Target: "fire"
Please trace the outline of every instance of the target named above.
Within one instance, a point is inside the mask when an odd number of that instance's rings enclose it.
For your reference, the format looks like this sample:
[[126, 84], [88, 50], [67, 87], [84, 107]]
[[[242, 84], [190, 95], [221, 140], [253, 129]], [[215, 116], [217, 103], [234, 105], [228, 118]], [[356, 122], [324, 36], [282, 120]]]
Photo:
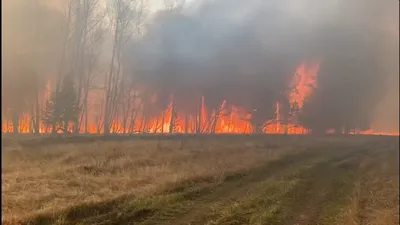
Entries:
[[[173, 101], [173, 96], [171, 96], [171, 101], [168, 107], [161, 114], [149, 118], [144, 115], [145, 108], [138, 102], [133, 103], [136, 105], [135, 109], [128, 110], [124, 113], [116, 113], [112, 120], [110, 132], [118, 134], [137, 133], [226, 133], [246, 134], [253, 132], [253, 128], [249, 121], [252, 116], [252, 112], [249, 112], [239, 106], [230, 105], [227, 101], [223, 101], [218, 110], [211, 112], [204, 103], [204, 97], [202, 98], [201, 107], [197, 115], [189, 115], [174, 108]], [[279, 102], [276, 103], [276, 117], [270, 121], [266, 121], [263, 132], [267, 133], [307, 134], [308, 130], [300, 126], [296, 120], [298, 110], [301, 110], [304, 104], [304, 100], [311, 95], [316, 85], [316, 80], [319, 67], [318, 63], [313, 64], [301, 63], [295, 72], [292, 79], [289, 84], [290, 90], [287, 94], [291, 107], [289, 120], [282, 124], [281, 106]], [[88, 98], [87, 116], [80, 116], [79, 133], [99, 134], [104, 132], [103, 121], [103, 104], [104, 90], [90, 90]], [[28, 113], [24, 113], [20, 116], [18, 133], [32, 133], [32, 116]], [[7, 133], [14, 131], [12, 120], [5, 120], [2, 124], [2, 132]], [[46, 89], [42, 95], [40, 105], [44, 105], [46, 99], [49, 99], [51, 91], [50, 82], [48, 82]], [[41, 123], [39, 133], [48, 133], [52, 130], [47, 128]], [[377, 134], [371, 130], [361, 134]], [[68, 129], [71, 133], [74, 127], [71, 124]]]
[[300, 108], [302, 108], [303, 107], [304, 99], [310, 95], [311, 95], [313, 90], [316, 86], [316, 79], [319, 68], [319, 64], [316, 64], [312, 66], [307, 66], [307, 64], [303, 63], [297, 69], [293, 78], [291, 82], [292, 87], [294, 87], [289, 95], [290, 99], [290, 103], [293, 104], [297, 103]]
[[398, 136], [400, 135], [399, 132], [376, 132], [371, 129], [370, 130], [359, 132], [359, 134], [368, 135], [378, 135], [393, 136]]

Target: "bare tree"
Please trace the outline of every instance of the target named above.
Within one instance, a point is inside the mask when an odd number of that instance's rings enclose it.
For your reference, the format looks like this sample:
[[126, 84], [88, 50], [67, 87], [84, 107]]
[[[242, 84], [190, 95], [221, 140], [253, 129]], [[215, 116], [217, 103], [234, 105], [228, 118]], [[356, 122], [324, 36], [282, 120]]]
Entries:
[[103, 35], [102, 24], [104, 17], [104, 12], [101, 11], [99, 5], [100, 0], [75, 0], [69, 6], [69, 11], [76, 12], [71, 16], [74, 16], [74, 20], [75, 22], [71, 28], [71, 34], [73, 34], [72, 41], [72, 50], [70, 64], [71, 72], [70, 72], [77, 82], [77, 92], [78, 104], [82, 110], [80, 111], [79, 121], [74, 128], [74, 132], [77, 133], [81, 129], [83, 119], [85, 118], [85, 131], [88, 132], [88, 123], [87, 125], [88, 117], [88, 101], [89, 87], [93, 78], [93, 71], [97, 63], [97, 59], [100, 52], [99, 50], [103, 40]]
[[133, 30], [133, 25], [139, 21], [143, 12], [143, 1], [137, 0], [115, 0], [109, 2], [107, 9], [110, 26], [110, 30], [112, 31], [112, 37], [113, 43], [109, 69], [106, 79], [105, 90], [104, 125], [104, 134], [110, 134], [110, 126], [117, 111], [118, 102], [121, 91], [119, 88], [122, 78], [121, 77], [121, 56], [125, 45], [131, 38], [134, 33]]
[[164, 6], [166, 10], [171, 11], [180, 12], [183, 8], [185, 5], [186, 1], [184, 0], [164, 0]]

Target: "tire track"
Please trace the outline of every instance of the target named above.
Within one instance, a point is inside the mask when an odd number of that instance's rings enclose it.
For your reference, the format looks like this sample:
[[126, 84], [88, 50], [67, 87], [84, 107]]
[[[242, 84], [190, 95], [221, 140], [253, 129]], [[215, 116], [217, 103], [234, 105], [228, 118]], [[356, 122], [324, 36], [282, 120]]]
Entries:
[[369, 157], [366, 161], [365, 167], [361, 179], [361, 186], [358, 207], [357, 224], [392, 225], [399, 223], [399, 216], [398, 212], [399, 208], [399, 197], [398, 193], [399, 183], [398, 176], [399, 178], [399, 156], [398, 147], [389, 146], [391, 147], [382, 149], [373, 156]]
[[[306, 224], [314, 219], [318, 214], [317, 209], [314, 209], [313, 205], [321, 205], [330, 194], [325, 190], [329, 190], [332, 184], [327, 172], [333, 175], [337, 172], [341, 172], [349, 167], [356, 165], [361, 155], [364, 155], [366, 150], [362, 148], [357, 150], [345, 151], [334, 149], [326, 151], [311, 151], [289, 156], [278, 161], [270, 163], [266, 166], [250, 172], [239, 179], [228, 180], [208, 193], [194, 200], [190, 205], [188, 210], [181, 215], [172, 215], [173, 219], [160, 223], [159, 218], [154, 217], [140, 224], [204, 224], [217, 218], [210, 206], [217, 207], [217, 210], [223, 210], [229, 208], [231, 205], [252, 194], [260, 192], [264, 181], [280, 178], [293, 179], [301, 179], [299, 186], [288, 195], [296, 196], [294, 198], [286, 196], [284, 208], [290, 208], [294, 211], [297, 211], [302, 216], [295, 218], [289, 218], [294, 222], [301, 224]], [[340, 171], [332, 169], [334, 163], [339, 163], [336, 167], [341, 168]], [[297, 204], [300, 208], [290, 205], [293, 203]], [[297, 200], [303, 201], [299, 206]], [[348, 162], [341, 162], [346, 159]], [[288, 218], [281, 218], [282, 221]], [[295, 174], [300, 172], [300, 176]], [[304, 198], [305, 195], [309, 198]]]
[[281, 176], [296, 168], [313, 164], [325, 157], [321, 153], [313, 149], [303, 152], [290, 155], [276, 161], [270, 162], [265, 166], [246, 172], [245, 174], [228, 177], [225, 181], [206, 193], [203, 193], [191, 202], [189, 208], [185, 212], [180, 215], [170, 215], [171, 220], [165, 221], [160, 221], [163, 212], [149, 219], [139, 224], [145, 225], [158, 224], [191, 224], [205, 224], [212, 214], [212, 209], [209, 207], [216, 204], [220, 207], [228, 207], [239, 199], [250, 194], [258, 189], [262, 182], [273, 177]]

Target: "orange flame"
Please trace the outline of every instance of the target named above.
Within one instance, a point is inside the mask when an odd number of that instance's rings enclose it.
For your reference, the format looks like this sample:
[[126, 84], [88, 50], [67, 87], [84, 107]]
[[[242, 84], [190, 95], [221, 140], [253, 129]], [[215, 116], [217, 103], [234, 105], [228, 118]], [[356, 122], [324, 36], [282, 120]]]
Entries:
[[[149, 118], [143, 117], [143, 106], [140, 106], [139, 101], [135, 103], [135, 111], [131, 110], [123, 116], [117, 113], [112, 121], [110, 132], [119, 134], [144, 132], [145, 133], [179, 133], [252, 133], [253, 129], [248, 120], [250, 119], [252, 114], [239, 106], [233, 106], [224, 101], [221, 105], [219, 110], [210, 113], [204, 103], [203, 97], [199, 115], [187, 115], [174, 109], [172, 100], [166, 110], [160, 115]], [[297, 106], [300, 110], [303, 107], [305, 99], [311, 95], [316, 85], [316, 79], [319, 68], [319, 64], [309, 65], [303, 62], [295, 72], [290, 84], [290, 91], [288, 95], [291, 107]], [[88, 99], [87, 117], [83, 116], [80, 118], [79, 133], [104, 133], [103, 120], [103, 104], [104, 90], [90, 90]], [[280, 102], [276, 103], [276, 118], [268, 122], [263, 131], [267, 133], [307, 134], [308, 130], [298, 125], [295, 111], [291, 115], [291, 119], [284, 124], [281, 123]], [[32, 116], [28, 113], [23, 113], [20, 117], [18, 133], [31, 133], [32, 129]], [[11, 120], [5, 120], [2, 124], [2, 131], [5, 133], [14, 132], [13, 125]], [[45, 102], [50, 96], [50, 82], [48, 82], [40, 103], [43, 106]], [[41, 123], [39, 133], [48, 133], [52, 130], [47, 128]], [[388, 135], [383, 133], [376, 133], [371, 130], [360, 133], [365, 134], [381, 134]], [[68, 129], [71, 133], [74, 130], [71, 124]]]
[[316, 79], [319, 68], [319, 64], [318, 64], [311, 66], [307, 66], [307, 64], [303, 63], [297, 69], [293, 78], [291, 82], [291, 86], [295, 86], [294, 87], [289, 95], [291, 105], [297, 103], [300, 108], [304, 107], [303, 106], [304, 101], [308, 96], [312, 94], [313, 90], [316, 86]]

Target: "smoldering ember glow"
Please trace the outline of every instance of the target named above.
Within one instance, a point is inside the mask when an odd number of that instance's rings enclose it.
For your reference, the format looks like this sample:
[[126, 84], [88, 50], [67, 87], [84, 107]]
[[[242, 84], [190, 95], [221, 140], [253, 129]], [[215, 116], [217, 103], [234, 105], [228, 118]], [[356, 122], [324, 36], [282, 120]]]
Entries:
[[[144, 20], [138, 0], [117, 0], [105, 10], [114, 7], [114, 11], [104, 14], [101, 7], [87, 15], [93, 0], [79, 0], [66, 5], [67, 19], [60, 12], [45, 5], [10, 6], [9, 18], [19, 16], [16, 24], [5, 26], [10, 31], [3, 40], [11, 44], [3, 51], [5, 68], [1, 72], [5, 84], [3, 92], [2, 131], [17, 133], [48, 133], [57, 132], [121, 134], [148, 133], [283, 133], [291, 134], [334, 133], [398, 135], [398, 129], [375, 130], [371, 125], [383, 121], [379, 114], [374, 113], [386, 96], [387, 82], [398, 75], [398, 46], [398, 12], [390, 2], [340, 0], [328, 3], [315, 0], [296, 0], [242, 1], [234, 0], [198, 1], [189, 7], [162, 10]], [[398, 110], [398, 106], [386, 105], [386, 111]], [[108, 39], [112, 46], [108, 48], [101, 38]], [[54, 33], [55, 26], [62, 35]], [[36, 27], [40, 32], [26, 27]], [[113, 18], [119, 11], [121, 16]], [[131, 33], [140, 34], [133, 37]]]

